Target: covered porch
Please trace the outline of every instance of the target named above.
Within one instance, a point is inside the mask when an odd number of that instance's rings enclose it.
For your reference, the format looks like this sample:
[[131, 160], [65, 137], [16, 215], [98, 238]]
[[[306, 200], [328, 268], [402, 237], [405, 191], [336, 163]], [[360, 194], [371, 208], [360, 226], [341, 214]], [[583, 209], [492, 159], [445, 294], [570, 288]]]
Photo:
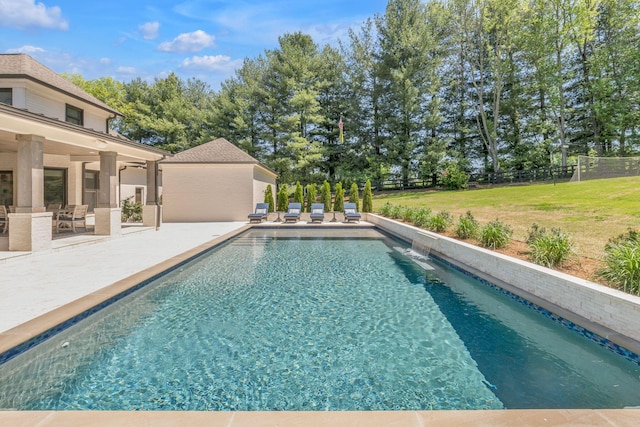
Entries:
[[7, 233], [0, 234], [0, 251], [27, 251], [31, 252], [52, 249], [52, 240], [76, 235], [68, 230], [55, 235], [55, 209], [46, 210], [48, 206], [88, 205], [88, 226], [82, 232], [100, 236], [116, 236], [122, 233], [121, 215], [120, 172], [127, 167], [146, 168], [146, 184], [143, 211], [143, 226], [159, 228], [161, 220], [159, 197], [158, 161], [165, 158], [166, 152], [134, 142], [119, 136], [97, 131], [0, 104], [0, 203], [9, 209]]

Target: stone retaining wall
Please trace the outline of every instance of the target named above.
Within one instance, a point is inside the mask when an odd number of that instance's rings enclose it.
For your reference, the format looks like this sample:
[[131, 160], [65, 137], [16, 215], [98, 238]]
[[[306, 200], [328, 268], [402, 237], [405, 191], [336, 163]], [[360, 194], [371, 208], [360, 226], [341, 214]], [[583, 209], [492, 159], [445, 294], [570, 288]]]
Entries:
[[365, 220], [394, 235], [406, 240], [431, 249], [431, 252], [460, 267], [500, 286], [506, 285], [507, 289], [563, 317], [637, 353], [640, 348], [640, 297], [635, 296], [601, 285], [479, 247], [373, 214], [366, 214]]

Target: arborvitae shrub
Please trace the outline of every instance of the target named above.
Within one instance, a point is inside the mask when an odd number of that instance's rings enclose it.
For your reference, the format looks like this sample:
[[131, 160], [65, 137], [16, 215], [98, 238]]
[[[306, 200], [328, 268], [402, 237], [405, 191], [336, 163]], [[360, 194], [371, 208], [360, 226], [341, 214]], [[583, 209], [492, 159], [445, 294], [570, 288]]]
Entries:
[[293, 202], [297, 203], [301, 203], [301, 207], [303, 205], [304, 201], [304, 195], [303, 188], [298, 180], [296, 183], [296, 187], [295, 189]]
[[362, 212], [371, 212], [373, 211], [372, 204], [372, 193], [371, 184], [370, 180], [367, 180], [364, 187], [363, 193]]
[[282, 184], [278, 192], [277, 197], [277, 210], [280, 211], [287, 211], [288, 208], [289, 198], [287, 186], [286, 184]]
[[360, 210], [359, 189], [357, 184], [353, 183], [350, 188], [349, 197], [350, 204], [351, 203], [355, 203], [356, 205], [356, 210], [360, 212]]
[[330, 211], [332, 206], [331, 189], [329, 182], [325, 180], [321, 188], [321, 201], [324, 205], [325, 212], [326, 212]]
[[316, 203], [317, 193], [317, 187], [315, 183], [314, 183], [307, 185], [306, 206], [306, 212], [311, 212], [311, 204]]
[[269, 212], [274, 212], [275, 208], [275, 206], [273, 194], [271, 185], [269, 184], [265, 190], [264, 195], [264, 203], [268, 203], [269, 205]]
[[335, 197], [334, 201], [333, 210], [336, 212], [340, 212], [344, 210], [344, 192], [341, 181], [340, 183], [336, 183], [335, 188]]

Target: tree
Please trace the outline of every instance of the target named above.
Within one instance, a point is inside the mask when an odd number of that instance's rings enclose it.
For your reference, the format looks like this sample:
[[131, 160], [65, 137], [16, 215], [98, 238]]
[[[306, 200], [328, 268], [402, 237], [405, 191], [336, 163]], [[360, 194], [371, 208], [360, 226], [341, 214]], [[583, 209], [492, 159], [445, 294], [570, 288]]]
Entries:
[[403, 181], [407, 184], [411, 171], [419, 168], [415, 158], [434, 160], [431, 155], [424, 155], [433, 148], [442, 155], [442, 150], [431, 145], [437, 145], [437, 140], [429, 130], [436, 127], [441, 119], [438, 108], [439, 100], [437, 95], [440, 88], [440, 83], [436, 72], [442, 60], [438, 47], [438, 41], [435, 33], [431, 31], [434, 27], [427, 24], [429, 15], [423, 3], [419, 0], [389, 0], [384, 16], [379, 16], [375, 22], [379, 34], [381, 50], [380, 58], [379, 79], [382, 88], [380, 105], [384, 119], [383, 128], [386, 135], [385, 142], [389, 162], [399, 167]]

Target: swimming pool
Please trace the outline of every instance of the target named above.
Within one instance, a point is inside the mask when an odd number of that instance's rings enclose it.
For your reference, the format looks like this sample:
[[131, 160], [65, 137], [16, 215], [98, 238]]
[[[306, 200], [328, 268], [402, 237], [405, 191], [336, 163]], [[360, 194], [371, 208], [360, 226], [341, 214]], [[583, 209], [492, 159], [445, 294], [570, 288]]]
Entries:
[[640, 405], [640, 367], [543, 316], [502, 292], [437, 261], [414, 260], [406, 254], [407, 246], [378, 232], [358, 230], [356, 234], [313, 237], [304, 232], [266, 229], [250, 231], [170, 273], [0, 367], [0, 408], [32, 409], [259, 410], [485, 409], [506, 408], [615, 408]]

